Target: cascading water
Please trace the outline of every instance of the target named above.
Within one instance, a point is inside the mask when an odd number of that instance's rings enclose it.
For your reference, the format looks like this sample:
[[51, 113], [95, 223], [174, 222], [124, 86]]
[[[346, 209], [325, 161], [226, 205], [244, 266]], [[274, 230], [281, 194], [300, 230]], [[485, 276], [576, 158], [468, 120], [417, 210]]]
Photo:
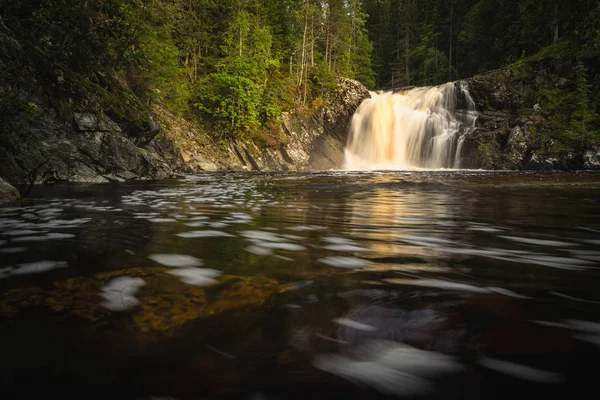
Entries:
[[477, 116], [474, 103], [464, 83], [452, 82], [436, 87], [427, 87], [395, 92], [371, 92], [371, 98], [366, 100], [359, 106], [352, 119], [347, 146], [345, 150], [345, 168], [351, 170], [402, 169], [425, 168], [460, 168], [460, 157], [465, 137], [474, 130]]

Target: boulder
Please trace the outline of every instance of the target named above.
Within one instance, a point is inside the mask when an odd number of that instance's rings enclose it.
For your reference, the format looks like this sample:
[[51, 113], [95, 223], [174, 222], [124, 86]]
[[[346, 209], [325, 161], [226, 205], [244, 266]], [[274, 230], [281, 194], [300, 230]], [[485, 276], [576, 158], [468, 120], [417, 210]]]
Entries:
[[111, 131], [120, 132], [121, 130], [119, 126], [112, 120], [102, 113], [74, 113], [73, 119], [75, 124], [76, 129], [81, 132], [92, 131], [106, 132]]
[[7, 202], [15, 201], [19, 199], [20, 195], [19, 191], [9, 184], [0, 178], [0, 203]]

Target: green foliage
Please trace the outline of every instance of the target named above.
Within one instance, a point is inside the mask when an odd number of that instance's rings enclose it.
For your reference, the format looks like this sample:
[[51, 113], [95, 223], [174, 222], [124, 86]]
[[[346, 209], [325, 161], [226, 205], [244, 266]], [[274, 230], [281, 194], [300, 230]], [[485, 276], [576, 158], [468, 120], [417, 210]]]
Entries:
[[502, 153], [500, 150], [498, 140], [487, 140], [479, 143], [477, 153], [481, 159], [480, 161], [483, 168], [492, 169], [496, 168], [499, 162], [498, 155]]
[[4, 149], [10, 152], [15, 152], [26, 151], [27, 148], [37, 143], [39, 139], [39, 135], [34, 128], [35, 120], [37, 116], [37, 106], [32, 103], [26, 102], [15, 96], [5, 96], [0, 103], [0, 115], [3, 115], [0, 119], [0, 148]]
[[229, 133], [243, 137], [247, 131], [255, 130], [260, 124], [257, 106], [260, 100], [261, 90], [249, 78], [241, 77], [225, 73], [214, 73], [206, 77], [200, 84], [205, 89], [199, 96], [196, 106], [213, 124], [217, 133], [221, 136]]
[[[383, 88], [417, 85], [439, 84], [445, 81], [468, 77], [513, 63], [522, 58], [530, 57], [551, 46], [548, 56], [569, 54], [575, 56], [584, 51], [589, 55], [600, 55], [600, 6], [597, 0], [582, 0], [578, 1], [560, 0], [539, 1], [535, 0], [363, 0], [363, 6], [367, 16], [366, 23], [369, 39], [373, 44], [372, 63], [378, 87]], [[561, 42], [565, 44], [556, 47]]]
[[586, 65], [580, 60], [576, 60], [574, 67], [574, 78], [571, 84], [558, 86], [554, 81], [542, 80], [539, 84], [537, 93], [542, 111], [547, 121], [547, 125], [542, 134], [554, 142], [554, 151], [572, 153], [581, 158], [584, 152], [592, 146], [598, 144], [600, 137], [598, 126], [600, 119], [598, 112], [598, 104], [595, 104], [591, 96], [592, 92], [592, 86], [589, 81]]
[[[323, 104], [340, 76], [357, 79], [370, 88], [379, 89], [409, 85], [433, 85], [518, 62], [519, 68], [531, 61], [560, 56], [593, 60], [600, 54], [600, 6], [596, 0], [551, 0], [544, 2], [534, 0], [118, 0], [13, 0], [2, 3], [0, 35], [14, 36], [23, 50], [13, 53], [5, 44], [0, 53], [0, 81], [13, 95], [0, 98], [0, 109], [11, 115], [21, 115], [23, 123], [29, 127], [27, 93], [32, 91], [22, 77], [34, 70], [37, 85], [44, 87], [59, 116], [66, 121], [74, 111], [68, 99], [76, 92], [91, 92], [118, 121], [133, 119], [138, 126], [153, 103], [159, 103], [175, 113], [191, 118], [218, 137], [235, 136], [271, 145], [279, 140], [273, 132], [282, 111], [297, 106], [309, 111]], [[597, 111], [600, 100], [598, 71], [583, 63], [578, 65], [574, 84], [565, 88], [542, 83], [536, 94], [557, 134], [557, 141], [569, 148], [584, 147], [597, 140]], [[56, 88], [59, 75], [77, 76], [67, 89]], [[147, 105], [134, 108], [131, 91]], [[5, 121], [2, 130], [25, 131], [31, 128], [8, 128]], [[117, 89], [115, 78], [128, 89]]]
[[421, 35], [419, 39], [419, 44], [413, 51], [411, 55], [414, 61], [422, 67], [415, 71], [414, 78], [415, 80], [424, 84], [432, 85], [444, 81], [448, 75], [448, 61], [446, 55], [442, 52], [436, 49], [435, 44], [440, 33], [435, 32], [433, 25], [427, 25], [422, 28]]
[[587, 149], [592, 143], [596, 143], [600, 135], [600, 131], [598, 127], [599, 116], [590, 103], [590, 94], [591, 86], [588, 82], [587, 73], [587, 69], [580, 60], [575, 67], [575, 97], [570, 120], [566, 134], [566, 138], [571, 142], [570, 145], [581, 153]]
[[[127, 0], [14, 0], [2, 6], [2, 25], [27, 51], [9, 62], [17, 62], [5, 82], [19, 81], [19, 72], [28, 69], [35, 71], [37, 82], [50, 90], [50, 100], [60, 118], [66, 121], [74, 114], [69, 97], [92, 96], [118, 121], [127, 121], [131, 103], [127, 96], [122, 107], [117, 98], [129, 90], [121, 91], [112, 82], [114, 77], [146, 104], [158, 103], [178, 114], [194, 119], [219, 137], [233, 136], [251, 138], [270, 144], [280, 140], [270, 133], [264, 141], [257, 132], [273, 130], [283, 109], [304, 105], [308, 107], [316, 98], [323, 99], [333, 87], [337, 76], [356, 78], [373, 88], [374, 83], [371, 61], [372, 46], [365, 28], [366, 15], [361, 0], [139, 0], [134, 2]], [[59, 76], [75, 77], [64, 86], [55, 85]], [[10, 107], [8, 99], [1, 99], [2, 106]], [[139, 123], [136, 111], [133, 126]]]

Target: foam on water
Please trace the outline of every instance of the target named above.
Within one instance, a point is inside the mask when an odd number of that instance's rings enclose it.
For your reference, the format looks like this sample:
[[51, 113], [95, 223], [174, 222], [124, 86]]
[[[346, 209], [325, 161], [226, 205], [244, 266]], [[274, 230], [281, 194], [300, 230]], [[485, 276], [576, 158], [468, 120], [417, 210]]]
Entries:
[[368, 261], [358, 258], [350, 257], [334, 256], [326, 257], [318, 259], [318, 261], [324, 264], [335, 267], [344, 268], [362, 268], [370, 266], [370, 264]]
[[172, 267], [198, 267], [203, 265], [201, 260], [194, 257], [188, 255], [174, 254], [150, 254], [148, 258], [162, 265]]
[[370, 386], [381, 392], [390, 395], [404, 397], [423, 396], [432, 394], [435, 389], [433, 378], [443, 375], [459, 373], [464, 368], [452, 357], [433, 352], [421, 350], [397, 343], [377, 340], [367, 342], [356, 350], [358, 357], [353, 358], [336, 354], [326, 354], [317, 356], [313, 361], [313, 365], [320, 369], [347, 379], [358, 384]]
[[213, 230], [197, 230], [195, 231], [191, 231], [182, 233], [175, 235], [184, 238], [198, 238], [219, 237], [233, 237], [234, 235], [225, 232]]
[[488, 369], [496, 371], [506, 375], [514, 377], [518, 379], [541, 383], [559, 383], [564, 382], [566, 378], [562, 374], [515, 363], [486, 357], [479, 360], [479, 364]]
[[4, 278], [8, 278], [12, 276], [24, 275], [37, 274], [48, 272], [60, 268], [67, 268], [69, 263], [62, 261], [53, 261], [45, 260], [43, 261], [39, 261], [19, 264], [17, 266], [0, 269], [0, 279]]
[[358, 322], [347, 318], [337, 318], [333, 320], [336, 324], [341, 325], [354, 329], [370, 332], [372, 331], [376, 331], [377, 329], [376, 327]]
[[139, 300], [135, 296], [139, 289], [146, 284], [144, 279], [137, 277], [122, 276], [113, 279], [101, 288], [100, 296], [104, 298], [104, 301], [100, 304], [104, 307], [112, 311], [125, 311], [134, 307], [139, 304]]
[[218, 283], [218, 282], [215, 278], [221, 275], [221, 272], [213, 269], [197, 268], [177, 268], [170, 270], [166, 273], [179, 277], [184, 283], [202, 287], [209, 286]]

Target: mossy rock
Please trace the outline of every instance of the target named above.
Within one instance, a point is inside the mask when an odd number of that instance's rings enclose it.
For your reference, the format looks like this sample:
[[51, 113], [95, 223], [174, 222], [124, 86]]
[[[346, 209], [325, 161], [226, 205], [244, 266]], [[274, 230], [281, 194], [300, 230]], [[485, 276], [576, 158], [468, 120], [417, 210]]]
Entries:
[[[208, 287], [200, 287], [183, 283], [178, 278], [167, 273], [170, 269], [162, 267], [143, 267], [108, 272], [99, 274], [94, 277], [77, 277], [54, 283], [53, 287], [47, 289], [32, 287], [10, 289], [0, 294], [0, 317], [18, 317], [19, 313], [31, 307], [41, 307], [47, 309], [55, 319], [77, 317], [95, 323], [104, 324], [114, 319], [116, 315], [122, 315], [127, 331], [142, 332], [161, 332], [167, 334], [193, 320], [226, 312], [235, 309], [260, 306], [268, 302], [271, 297], [279, 292], [282, 286], [279, 282], [267, 278], [225, 275], [217, 278], [218, 283]], [[141, 278], [146, 282], [135, 294], [138, 304], [126, 311], [114, 312], [103, 307], [101, 293], [103, 286], [113, 279], [123, 276]]]

